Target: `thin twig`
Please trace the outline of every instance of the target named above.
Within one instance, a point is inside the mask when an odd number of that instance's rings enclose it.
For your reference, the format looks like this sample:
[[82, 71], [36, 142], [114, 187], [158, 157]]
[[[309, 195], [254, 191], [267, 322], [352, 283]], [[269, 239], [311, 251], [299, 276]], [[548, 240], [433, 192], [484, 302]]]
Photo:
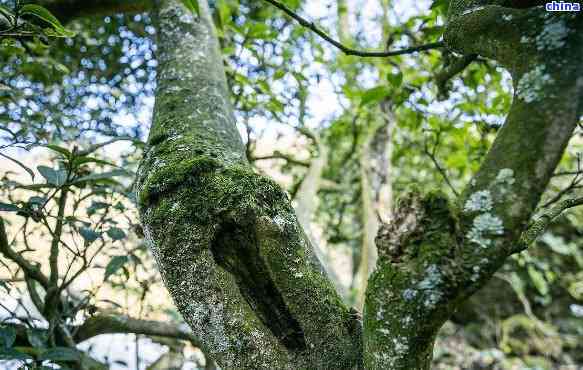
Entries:
[[352, 49], [344, 45], [331, 37], [317, 26], [314, 22], [309, 21], [299, 15], [285, 5], [278, 1], [274, 0], [263, 0], [279, 9], [295, 20], [302, 26], [312, 31], [323, 39], [337, 48], [347, 55], [351, 55], [363, 57], [386, 57], [402, 55], [444, 47], [444, 42], [435, 42], [407, 48], [389, 51], [368, 51]]
[[437, 159], [437, 154], [436, 156], [437, 149], [440, 143], [440, 137], [441, 131], [436, 133], [436, 141], [431, 151], [430, 151], [426, 139], [424, 145], [424, 152], [431, 160], [435, 167], [438, 171], [445, 182], [452, 191], [456, 197], [459, 197], [459, 193], [453, 185], [450, 180], [445, 169], [442, 167]]
[[574, 175], [569, 185], [561, 190], [553, 197], [544, 204], [541, 208], [546, 208], [553, 204], [557, 202], [565, 195], [573, 191], [582, 187], [580, 184], [583, 180], [583, 172], [581, 154], [577, 154], [577, 171], [573, 173]]
[[0, 218], [0, 253], [17, 264], [23, 271], [25, 275], [35, 280], [40, 283], [43, 288], [47, 289], [49, 285], [49, 279], [44, 275], [43, 275], [38, 267], [33, 265], [23, 257], [17, 252], [10, 247], [7, 237], [6, 232], [2, 218]]

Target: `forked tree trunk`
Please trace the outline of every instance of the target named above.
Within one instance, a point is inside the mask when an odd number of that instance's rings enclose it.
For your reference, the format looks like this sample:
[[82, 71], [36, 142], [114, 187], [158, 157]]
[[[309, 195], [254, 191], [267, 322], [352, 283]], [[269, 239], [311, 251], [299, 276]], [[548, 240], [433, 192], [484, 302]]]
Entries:
[[146, 154], [139, 170], [137, 188], [141, 218], [164, 281], [182, 314], [204, 347], [223, 369], [429, 369], [435, 335], [458, 304], [485, 283], [510, 254], [523, 247], [520, 239], [578, 121], [582, 104], [581, 56], [583, 20], [571, 15], [546, 15], [541, 8], [516, 9], [503, 7], [505, 1], [452, 1], [446, 37], [448, 47], [460, 53], [476, 54], [495, 59], [511, 71], [516, 89], [513, 107], [493, 146], [459, 203], [451, 204], [444, 196], [413, 194], [399, 203], [392, 224], [383, 226], [377, 239], [379, 263], [368, 284], [364, 315], [364, 330], [353, 311], [345, 307], [318, 263], [284, 192], [272, 181], [254, 173], [246, 160], [229, 102], [221, 57], [206, 1], [198, 0], [200, 16], [189, 12], [179, 0], [160, 0], [153, 14], [157, 25], [159, 70], [154, 117]]

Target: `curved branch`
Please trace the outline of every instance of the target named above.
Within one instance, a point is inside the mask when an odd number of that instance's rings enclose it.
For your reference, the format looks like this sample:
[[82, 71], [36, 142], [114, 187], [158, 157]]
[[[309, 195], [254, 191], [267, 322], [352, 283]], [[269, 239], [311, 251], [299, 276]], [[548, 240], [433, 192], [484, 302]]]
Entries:
[[192, 333], [186, 325], [179, 326], [158, 321], [150, 320], [137, 319], [126, 316], [101, 314], [89, 318], [80, 326], [74, 330], [74, 340], [79, 343], [99, 335], [105, 334], [128, 333], [150, 336], [156, 336], [184, 340], [191, 342], [195, 346], [200, 347], [200, 339]]
[[282, 3], [276, 0], [263, 0], [282, 11], [295, 20], [302, 26], [310, 30], [329, 43], [347, 55], [351, 55], [363, 57], [388, 57], [415, 53], [444, 47], [444, 42], [435, 42], [407, 48], [389, 51], [368, 51], [353, 49], [346, 46], [331, 37], [317, 26], [314, 22], [309, 21], [299, 15]]
[[[135, 334], [168, 338], [188, 341], [198, 348], [200, 345], [200, 339], [190, 331], [186, 325], [177, 325], [159, 321], [139, 319], [133, 318], [125, 315], [105, 314], [99, 314], [89, 318], [79, 326], [72, 328], [73, 338], [76, 343], [80, 343], [100, 335], [109, 334]], [[15, 345], [18, 346], [31, 346], [27, 334], [27, 328], [25, 325], [13, 324], [8, 324], [13, 326], [16, 330], [17, 335]], [[63, 341], [57, 341], [57, 345], [64, 345]]]
[[523, 233], [516, 249], [517, 252], [527, 249], [533, 243], [545, 232], [550, 224], [565, 211], [571, 208], [583, 205], [583, 197], [563, 200], [543, 214], [529, 226], [528, 230]]

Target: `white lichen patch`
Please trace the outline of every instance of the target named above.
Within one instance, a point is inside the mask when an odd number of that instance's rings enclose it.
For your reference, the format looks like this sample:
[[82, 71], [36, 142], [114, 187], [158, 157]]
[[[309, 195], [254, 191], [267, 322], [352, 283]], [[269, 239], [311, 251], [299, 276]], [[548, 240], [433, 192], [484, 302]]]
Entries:
[[512, 186], [516, 181], [514, 175], [514, 171], [509, 168], [504, 168], [499, 171], [493, 185], [497, 196], [497, 201], [504, 200], [500, 198], [505, 198], [510, 191]]
[[402, 296], [404, 300], [408, 301], [412, 301], [417, 295], [417, 291], [412, 289], [405, 289], [403, 292]]
[[505, 168], [500, 170], [496, 178], [496, 182], [511, 185], [515, 183], [514, 172], [511, 168]]
[[391, 332], [389, 329], [384, 328], [381, 328], [377, 329], [378, 332], [385, 336], [390, 336]]
[[490, 191], [486, 190], [482, 190], [472, 194], [466, 202], [464, 206], [464, 212], [486, 212], [492, 210], [493, 204], [492, 197]]
[[479, 265], [478, 267], [477, 265], [472, 267], [472, 274], [470, 278], [471, 281], [474, 282], [478, 281], [479, 277], [480, 277], [480, 273], [481, 269]]
[[502, 235], [504, 233], [504, 229], [502, 220], [496, 216], [490, 213], [485, 213], [477, 216], [474, 220], [471, 228], [467, 235], [468, 239], [472, 242], [475, 243], [484, 248], [489, 247], [492, 243], [492, 236]]
[[564, 47], [566, 43], [566, 39], [569, 33], [569, 29], [563, 19], [549, 18], [545, 23], [544, 27], [542, 31], [536, 38], [536, 42], [537, 50], [541, 51], [545, 51], [552, 50]]
[[551, 75], [546, 72], [544, 65], [540, 65], [529, 72], [524, 74], [517, 84], [517, 97], [527, 103], [531, 103], [544, 98], [544, 90], [547, 85], [553, 82]]
[[395, 338], [393, 339], [394, 351], [400, 354], [405, 354], [409, 348], [406, 339], [400, 338]]
[[470, 14], [481, 10], [485, 9], [485, 6], [476, 6], [478, 7], [471, 8], [464, 11], [459, 15], [462, 16]]
[[423, 305], [428, 308], [431, 309], [435, 308], [443, 296], [443, 292], [441, 290], [442, 279], [442, 275], [439, 269], [436, 265], [430, 265], [425, 271], [424, 279], [422, 280], [416, 285], [417, 289], [424, 291], [424, 296]]

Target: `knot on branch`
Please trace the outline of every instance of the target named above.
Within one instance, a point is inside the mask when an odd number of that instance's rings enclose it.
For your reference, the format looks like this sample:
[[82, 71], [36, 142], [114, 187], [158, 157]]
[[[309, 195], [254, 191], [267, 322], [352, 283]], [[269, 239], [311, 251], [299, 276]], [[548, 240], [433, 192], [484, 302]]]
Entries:
[[[448, 241], [456, 228], [448, 206], [449, 202], [443, 194], [430, 194], [423, 196], [415, 192], [411, 192], [399, 200], [391, 222], [382, 225], [375, 239], [380, 259], [385, 259], [392, 263], [397, 263], [415, 258], [420, 253], [420, 248], [426, 241], [430, 245], [437, 240], [430, 240], [441, 234], [447, 235]], [[439, 246], [435, 245], [437, 251]]]
[[393, 218], [389, 223], [381, 225], [375, 240], [378, 250], [379, 258], [385, 258], [392, 262], [400, 262], [405, 254], [404, 247], [409, 244], [408, 241], [414, 238], [422, 235], [422, 226], [421, 219], [426, 216], [420, 200], [419, 194], [410, 193], [399, 201], [394, 213]]

